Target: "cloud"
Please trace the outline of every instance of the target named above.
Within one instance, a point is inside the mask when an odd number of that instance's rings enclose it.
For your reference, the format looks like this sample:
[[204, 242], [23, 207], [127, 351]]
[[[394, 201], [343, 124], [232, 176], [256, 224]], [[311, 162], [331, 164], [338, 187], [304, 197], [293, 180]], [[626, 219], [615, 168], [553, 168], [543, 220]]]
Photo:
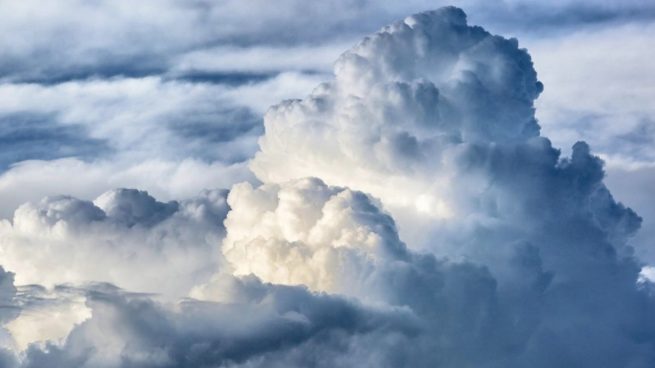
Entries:
[[58, 127], [51, 123], [53, 118], [47, 114], [29, 113], [18, 113], [14, 114], [6, 114], [0, 118], [0, 141], [5, 149], [0, 156], [0, 172], [5, 172], [10, 164], [31, 159], [46, 158], [57, 158], [73, 156], [84, 158], [93, 158], [107, 153], [109, 149], [103, 140], [90, 138], [86, 133], [84, 128], [77, 126], [70, 126]]
[[10, 218], [17, 207], [28, 201], [37, 202], [44, 196], [56, 196], [65, 193], [87, 200], [92, 200], [111, 188], [122, 187], [139, 187], [163, 200], [184, 199], [193, 197], [206, 188], [226, 188], [236, 181], [254, 180], [244, 164], [225, 165], [217, 162], [209, 163], [191, 159], [186, 159], [178, 162], [154, 159], [137, 162], [126, 160], [115, 161], [106, 160], [87, 162], [77, 159], [69, 158], [50, 161], [28, 161], [15, 165], [12, 169], [0, 176], [0, 197], [2, 201], [1, 212], [3, 218]]
[[505, 1], [471, 1], [464, 7], [471, 10], [471, 15], [475, 20], [489, 25], [492, 30], [511, 34], [520, 33], [526, 36], [550, 37], [556, 35], [563, 36], [572, 31], [587, 27], [613, 27], [628, 23], [645, 23], [652, 22], [655, 16], [655, 9], [652, 4], [642, 0], [616, 1], [606, 1], [599, 3], [593, 0], [561, 0], [544, 3], [537, 3], [527, 0], [509, 0]]
[[48, 197], [37, 203], [27, 203], [17, 209], [11, 222], [4, 220], [0, 223], [3, 265], [17, 274], [17, 282], [21, 284], [38, 284], [50, 287], [65, 283], [76, 285], [91, 282], [108, 282], [136, 291], [159, 293], [168, 298], [183, 298], [193, 286], [208, 279], [220, 267], [221, 259], [216, 244], [222, 239], [224, 232], [222, 222], [227, 210], [224, 190], [205, 191], [195, 198], [182, 201], [158, 202], [146, 192], [129, 189], [117, 189], [103, 194], [92, 202], [64, 196]]
[[[256, 137], [261, 134], [260, 114], [271, 104], [282, 99], [295, 97], [319, 81], [317, 76], [298, 73], [282, 73], [251, 84], [236, 86], [198, 81], [171, 80], [161, 77], [98, 79], [66, 82], [54, 85], [7, 83], [0, 85], [0, 117], [7, 127], [3, 127], [2, 136], [13, 144], [20, 144], [24, 140], [42, 150], [54, 152], [35, 158], [46, 159], [61, 157], [62, 153], [41, 143], [39, 136], [52, 136], [65, 148], [67, 136], [74, 135], [79, 149], [91, 150], [84, 144], [98, 146], [99, 142], [111, 149], [111, 153], [130, 154], [140, 158], [157, 154], [160, 158], [189, 158], [194, 157], [225, 162], [242, 161], [250, 157], [256, 148]], [[76, 151], [70, 151], [66, 156], [74, 156]], [[17, 154], [26, 154], [22, 149]], [[99, 146], [97, 154], [102, 153]]]
[[4, 325], [8, 321], [12, 320], [16, 315], [16, 310], [13, 305], [13, 301], [16, 293], [16, 289], [14, 285], [14, 274], [5, 270], [4, 268], [0, 267], [0, 325]]
[[[466, 262], [460, 263], [438, 260], [431, 255], [410, 252], [399, 238], [392, 218], [379, 208], [379, 203], [363, 193], [343, 188], [329, 187], [317, 179], [302, 179], [278, 185], [267, 184], [255, 189], [248, 184], [233, 187], [228, 200], [231, 210], [226, 221], [227, 236], [223, 243], [223, 251], [235, 275], [255, 275], [267, 282], [305, 286], [316, 292], [324, 291], [353, 297], [371, 307], [382, 305], [405, 309], [413, 313], [406, 323], [416, 319], [421, 327], [414, 335], [404, 336], [387, 354], [369, 349], [372, 356], [384, 355], [383, 366], [429, 366], [439, 362], [454, 364], [479, 364], [492, 356], [499, 360], [516, 358], [504, 354], [503, 349], [521, 348], [521, 341], [534, 330], [534, 322], [527, 318], [552, 277], [541, 269], [538, 251], [529, 247], [517, 249], [515, 269], [525, 277], [524, 281], [512, 286], [512, 292], [520, 295], [523, 306], [511, 306], [517, 295], [510, 296], [498, 291], [498, 283], [485, 268]], [[230, 300], [232, 293], [225, 291], [225, 281], [220, 277], [196, 291], [193, 296], [218, 300]], [[516, 320], [516, 329], [507, 329], [508, 320]], [[372, 362], [356, 355], [350, 358], [363, 359], [358, 365]], [[498, 337], [497, 344], [490, 341], [494, 336]]]
[[628, 169], [617, 167], [608, 169], [608, 177], [606, 181], [609, 188], [628, 205], [636, 210], [643, 218], [643, 224], [641, 229], [635, 236], [633, 242], [635, 246], [635, 252], [640, 259], [649, 264], [655, 264], [655, 253], [653, 250], [653, 239], [655, 239], [655, 196], [652, 195], [652, 184], [655, 179], [655, 167], [646, 167], [634, 169]]
[[[155, 77], [106, 80], [75, 81], [49, 86], [34, 84], [3, 84], [0, 88], [4, 103], [0, 104], [0, 112], [9, 123], [20, 124], [20, 114], [39, 115], [45, 117], [45, 123], [35, 124], [35, 128], [47, 134], [49, 125], [54, 133], [77, 129], [85, 131], [87, 136], [80, 139], [80, 145], [97, 145], [98, 140], [110, 149], [109, 154], [129, 155], [137, 159], [154, 157], [156, 151], [160, 159], [199, 158], [230, 163], [242, 161], [250, 156], [255, 147], [255, 139], [260, 133], [260, 121], [251, 108], [232, 102], [230, 96], [232, 88], [209, 84], [167, 81]], [[58, 157], [56, 150], [53, 155], [46, 155], [36, 158], [49, 159]], [[97, 155], [109, 156], [99, 148]], [[76, 156], [74, 151], [66, 156]], [[82, 158], [89, 158], [84, 155], [77, 155]]]
[[37, 201], [47, 195], [66, 194], [91, 200], [105, 191], [118, 187], [140, 187], [163, 199], [189, 198], [205, 188], [228, 187], [236, 182], [253, 179], [244, 163], [257, 150], [257, 138], [262, 132], [261, 113], [276, 100], [300, 95], [318, 81], [319, 75], [284, 73], [256, 83], [239, 86], [229, 86], [203, 82], [174, 81], [156, 77], [77, 81], [48, 86], [33, 84], [0, 84], [0, 141], [7, 143], [0, 157], [0, 216], [9, 217], [18, 206], [27, 201]]
[[342, 51], [350, 46], [356, 40], [334, 43], [320, 44], [316, 46], [305, 45], [284, 47], [262, 46], [239, 47], [229, 46], [222, 46], [203, 49], [191, 52], [180, 56], [175, 64], [170, 70], [169, 75], [183, 78], [196, 72], [201, 74], [222, 73], [226, 75], [241, 73], [246, 76], [256, 76], [263, 73], [276, 73], [293, 70], [302, 71], [327, 72], [331, 70], [331, 63]]
[[[533, 101], [542, 90], [527, 51], [518, 48], [518, 42], [491, 35], [479, 27], [467, 27], [464, 12], [452, 10], [439, 16], [420, 14], [389, 26], [342, 55], [335, 65], [335, 80], [320, 86], [306, 99], [285, 102], [270, 109], [263, 120], [267, 131], [260, 141], [260, 150], [251, 163], [252, 170], [263, 182], [280, 182], [295, 178], [310, 176], [320, 177], [330, 184], [348, 186], [377, 196], [394, 215], [407, 211], [427, 212], [435, 218], [446, 218], [453, 215], [455, 201], [459, 198], [474, 198], [486, 188], [485, 179], [457, 178], [459, 166], [476, 164], [473, 156], [476, 149], [493, 143], [512, 145], [527, 141], [536, 149], [549, 143], [538, 136], [539, 128], [534, 115]], [[459, 180], [471, 188], [469, 194], [450, 192], [454, 182]], [[463, 203], [457, 203], [457, 212], [468, 211]], [[328, 139], [332, 144], [321, 144]], [[400, 223], [402, 234], [405, 224]], [[400, 194], [397, 188], [405, 188]]]
[[6, 271], [3, 267], [0, 267], [0, 367], [12, 367], [16, 365], [15, 355], [13, 352], [14, 347], [12, 336], [6, 328], [6, 324], [16, 318], [19, 314], [20, 310], [15, 302], [16, 292], [16, 288], [14, 285], [14, 274]]
[[15, 301], [17, 317], [5, 325], [11, 336], [13, 352], [22, 352], [31, 344], [39, 344], [48, 341], [52, 343], [61, 343], [76, 325], [91, 317], [91, 310], [85, 305], [86, 299], [84, 293], [81, 289], [63, 285], [58, 285], [50, 290], [37, 284], [18, 286]]
[[649, 41], [648, 35], [654, 27], [653, 22], [616, 25], [611, 27], [587, 27], [559, 37], [524, 39], [534, 57], [537, 68], [543, 81], [548, 87], [537, 102], [537, 115], [542, 123], [543, 130], [553, 141], [556, 146], [566, 147], [578, 140], [587, 140], [595, 151], [607, 164], [608, 182], [613, 194], [637, 210], [644, 219], [642, 230], [633, 241], [636, 251], [647, 263], [655, 262], [651, 249], [651, 235], [655, 230], [650, 202], [653, 195], [646, 178], [652, 175], [655, 152], [651, 143], [655, 137], [655, 113], [650, 102], [655, 96], [655, 91], [652, 87], [655, 80], [655, 74], [645, 61], [655, 56], [647, 45]]
[[[542, 90], [528, 53], [514, 40], [492, 35], [480, 27], [469, 26], [464, 11], [451, 7], [410, 16], [368, 37], [337, 59], [334, 78], [320, 85], [304, 100], [287, 100], [268, 110], [257, 156], [249, 163], [258, 179], [233, 186], [229, 193], [211, 190], [191, 199], [165, 202], [138, 190], [113, 190], [90, 201], [61, 195], [22, 205], [11, 220], [0, 223], [0, 253], [19, 283], [44, 283], [48, 288], [23, 287], [21, 314], [8, 325], [14, 340], [27, 349], [17, 352], [17, 366], [142, 367], [224, 366], [229, 367], [325, 366], [438, 367], [651, 367], [655, 362], [654, 293], [643, 264], [635, 257], [630, 243], [642, 220], [633, 211], [615, 200], [603, 182], [603, 163], [584, 142], [577, 142], [565, 157], [540, 132], [533, 103]], [[64, 302], [43, 303], [42, 313], [64, 310], [66, 326], [49, 327], [33, 336], [19, 332], [39, 322], [27, 312], [39, 310], [34, 301], [49, 295]], [[194, 168], [169, 180], [170, 170], [155, 171], [162, 182], [207, 180], [203, 165], [192, 162]], [[1, 180], [22, 169], [42, 176], [45, 164], [28, 162], [11, 169]], [[57, 160], [86, 169], [82, 161]], [[107, 168], [96, 176], [105, 179]]]
[[[92, 77], [108, 78], [117, 76], [140, 77], [164, 74], [195, 55], [209, 53], [221, 64], [233, 59], [220, 50], [264, 45], [278, 49], [315, 44], [327, 44], [356, 38], [406, 14], [449, 4], [445, 1], [412, 0], [400, 3], [353, 0], [329, 0], [309, 8], [300, 0], [284, 0], [273, 5], [266, 1], [254, 0], [247, 3], [233, 0], [214, 1], [146, 0], [136, 6], [128, 1], [102, 1], [91, 4], [77, 0], [64, 0], [55, 5], [44, 5], [37, 1], [31, 0], [18, 3], [3, 3], [0, 8], [0, 32], [13, 35], [0, 43], [5, 54], [0, 64], [0, 78], [11, 81], [54, 83]], [[556, 1], [545, 4], [535, 4], [529, 1], [487, 1], [472, 0], [461, 2], [472, 14], [476, 21], [482, 21], [504, 31], [555, 32], [576, 27], [580, 25], [652, 20], [655, 13], [651, 4], [640, 0], [603, 2], [602, 6], [593, 1]], [[255, 71], [267, 68], [267, 59], [258, 59]]]
[[[67, 0], [55, 6], [43, 6], [37, 2], [4, 3], [0, 9], [3, 15], [0, 30], [4, 33], [17, 35], [1, 42], [6, 56], [0, 64], [0, 74], [4, 79], [12, 81], [53, 83], [75, 79], [122, 76], [139, 77], [164, 73], [175, 64], [178, 57], [217, 45], [242, 46], [267, 44], [285, 47], [290, 44], [310, 42], [349, 36], [373, 29], [379, 25], [376, 16], [362, 23], [363, 15], [370, 11], [381, 12], [369, 2], [351, 1], [328, 1], [308, 9], [302, 1], [287, 0], [274, 6], [267, 2], [257, 0], [246, 5], [238, 1], [228, 0], [215, 2], [167, 0], [163, 2], [146, 1], [136, 6], [127, 1], [105, 2], [90, 4], [76, 0]], [[313, 22], [323, 14], [332, 14], [325, 22]], [[30, 34], [29, 39], [20, 35]]]
[[285, 364], [321, 364], [326, 355], [336, 358], [344, 344], [342, 337], [357, 336], [365, 340], [388, 331], [396, 331], [400, 334], [411, 334], [416, 328], [407, 318], [408, 312], [401, 310], [369, 310], [356, 303], [333, 296], [312, 294], [303, 289], [263, 284], [252, 278], [231, 280], [236, 299], [228, 304], [192, 301], [183, 302], [173, 308], [154, 302], [146, 297], [125, 293], [119, 290], [90, 290], [86, 292], [88, 305], [93, 311], [93, 317], [79, 325], [72, 331], [63, 345], [50, 344], [43, 347], [32, 346], [27, 350], [23, 366], [28, 367], [56, 366], [107, 367], [127, 367], [142, 366], [165, 367], [202, 366], [278, 366]]
[[223, 252], [233, 268], [236, 275], [254, 274], [266, 282], [291, 285], [304, 285], [313, 290], [352, 294], [364, 298], [364, 289], [375, 299], [375, 284], [380, 282], [376, 269], [385, 267], [386, 263], [407, 262], [409, 256], [404, 245], [399, 239], [392, 219], [377, 208], [373, 201], [364, 194], [346, 189], [329, 187], [317, 179], [306, 179], [280, 186], [265, 185], [256, 189], [246, 183], [233, 187], [227, 200], [231, 209], [226, 222], [227, 236], [223, 243]]
[[[3, 108], [0, 125], [19, 127], [0, 130], [0, 138], [13, 140], [0, 158], [2, 170], [25, 159], [46, 160], [74, 157], [88, 162], [129, 151], [127, 160], [142, 162], [147, 155], [173, 162], [186, 159], [228, 162], [247, 160], [256, 150], [256, 137], [262, 133], [259, 116], [271, 104], [285, 98], [298, 98], [325, 76], [300, 72], [326, 72], [334, 58], [363, 34], [403, 15], [446, 3], [420, 0], [395, 3], [364, 1], [327, 1], [310, 9], [296, 0], [275, 3], [226, 1], [145, 1], [137, 7], [126, 1], [87, 3], [67, 0], [52, 7], [28, 1], [0, 4], [0, 31], [13, 36], [0, 41], [6, 56], [0, 64]], [[632, 70], [641, 69], [634, 61], [635, 50], [648, 50], [638, 32], [652, 20], [653, 6], [640, 0], [623, 2], [559, 1], [536, 5], [522, 0], [498, 2], [472, 0], [462, 3], [476, 22], [483, 22], [493, 29], [520, 36], [543, 63], [539, 67], [545, 82], [555, 90], [561, 89], [556, 75], [584, 75], [584, 84], [567, 77], [573, 86], [586, 85], [617, 69], [603, 68], [588, 79], [583, 69], [557, 73], [568, 54], [575, 60], [597, 54], [594, 50], [582, 52], [581, 43], [591, 48], [617, 38], [609, 49], [623, 51], [613, 54]], [[572, 121], [597, 120], [582, 132], [567, 125], [566, 119], [543, 108], [540, 115], [557, 146], [569, 146], [584, 137], [603, 155], [609, 147], [623, 147], [608, 162], [643, 163], [650, 155], [647, 144], [616, 144], [616, 140], [603, 138], [630, 136], [651, 120], [643, 110], [618, 115], [607, 115], [602, 106], [616, 106], [605, 99], [596, 110], [574, 112]], [[599, 82], [593, 93], [574, 91], [573, 98], [554, 101], [560, 113], [567, 100], [581, 100], [585, 96], [600, 95], [608, 83], [616, 86], [621, 79], [615, 77], [611, 82]], [[81, 192], [65, 192], [90, 199], [113, 186], [105, 186], [90, 196]], [[557, 132], [549, 127], [550, 115], [562, 121]], [[47, 193], [42, 189], [26, 200], [37, 200]], [[609, 123], [614, 119], [629, 120], [622, 127]], [[233, 180], [225, 180], [227, 186], [244, 178], [242, 172]], [[113, 185], [135, 187], [141, 183], [134, 181]], [[554, 46], [540, 41], [544, 38], [558, 41]], [[586, 30], [597, 37], [577, 37]], [[16, 207], [0, 209], [5, 217]], [[631, 76], [626, 77], [632, 90], [636, 84]], [[227, 93], [224, 89], [247, 85]], [[596, 60], [584, 64], [603, 66]], [[624, 105], [637, 98], [621, 99]], [[554, 50], [559, 43], [567, 47]], [[18, 112], [5, 107], [19, 107]], [[547, 90], [544, 101], [551, 97]], [[559, 55], [552, 61], [549, 55]]]
[[[644, 364], [654, 358], [640, 347], [642, 337], [650, 342], [650, 299], [635, 286], [641, 266], [628, 243], [642, 221], [633, 211], [616, 202], [603, 183], [602, 161], [591, 154], [588, 144], [576, 142], [570, 158], [562, 158], [546, 138], [540, 136], [532, 102], [542, 90], [528, 54], [513, 40], [503, 39], [466, 24], [463, 12], [450, 8], [406, 18], [369, 37], [342, 56], [335, 66], [335, 81], [320, 85], [307, 99], [285, 102], [272, 108], [265, 117], [266, 134], [260, 141], [260, 150], [250, 165], [261, 181], [282, 183], [306, 176], [318, 176], [330, 185], [345, 186], [377, 196], [399, 224], [401, 237], [411, 249], [419, 249], [453, 260], [463, 260], [487, 267], [497, 287], [501, 313], [515, 313], [535, 320], [527, 332], [529, 339], [516, 355], [509, 355], [506, 365], [554, 366], [563, 365], [594, 366], [611, 360], [613, 365]], [[625, 336], [615, 328], [633, 330]], [[595, 336], [592, 342], [582, 343], [586, 336]], [[532, 280], [531, 287], [517, 280]], [[620, 316], [608, 322], [605, 316]], [[512, 341], [511, 333], [501, 339]], [[554, 343], [561, 337], [567, 342]]]

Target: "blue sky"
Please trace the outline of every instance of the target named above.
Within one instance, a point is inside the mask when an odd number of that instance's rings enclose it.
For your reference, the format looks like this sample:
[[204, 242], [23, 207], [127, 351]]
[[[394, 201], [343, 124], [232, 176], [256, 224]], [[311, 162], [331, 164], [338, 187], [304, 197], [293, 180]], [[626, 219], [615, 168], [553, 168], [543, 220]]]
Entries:
[[[343, 329], [350, 352], [339, 365], [402, 366], [477, 364], [504, 366], [567, 364], [599, 366], [593, 350], [604, 348], [618, 366], [647, 367], [655, 333], [642, 306], [652, 303], [651, 265], [655, 265], [655, 106], [655, 72], [651, 37], [655, 34], [655, 4], [648, 1], [402, 1], [332, 0], [328, 1], [192, 0], [100, 1], [62, 0], [54, 2], [0, 0], [0, 110], [0, 244], [1, 288], [17, 313], [0, 314], [0, 367], [38, 367], [55, 358], [63, 366], [202, 366], [277, 364], [335, 366], [335, 330]], [[453, 27], [429, 28], [430, 18], [416, 20], [425, 34], [389, 27], [399, 39], [386, 45], [383, 37], [361, 39], [406, 16], [447, 5], [462, 7], [469, 24], [517, 42], [490, 38], [479, 28], [457, 29], [458, 14], [434, 13]], [[469, 314], [452, 314], [453, 324], [439, 331], [440, 316], [426, 311], [426, 305], [440, 305], [442, 298], [454, 300], [443, 309], [477, 305], [481, 336], [463, 334]], [[580, 312], [588, 302], [608, 303], [622, 297], [635, 318], [597, 322], [622, 308], [611, 306], [589, 316], [590, 331]], [[475, 340], [469, 348], [449, 349], [411, 338], [421, 321], [453, 345]], [[360, 344], [387, 343], [402, 335], [401, 348], [363, 360]], [[204, 339], [215, 348], [237, 340], [246, 347], [198, 353], [198, 360], [185, 360]], [[561, 343], [579, 348], [576, 354], [547, 340], [562, 333], [570, 320], [580, 328]], [[238, 305], [255, 316], [241, 327], [230, 321]], [[112, 331], [109, 343], [96, 332], [114, 323], [125, 324], [130, 332]], [[352, 318], [342, 325], [330, 320], [326, 305]], [[123, 320], [129, 313], [158, 316], [141, 324]], [[577, 346], [585, 331], [599, 333], [589, 348]], [[402, 48], [407, 38], [428, 45], [420, 52]], [[510, 319], [525, 320], [524, 330], [505, 331]], [[378, 250], [362, 258], [348, 243]], [[640, 338], [611, 340], [616, 328]], [[98, 347], [137, 341], [117, 352]], [[201, 328], [202, 323], [227, 332], [216, 335]], [[399, 289], [417, 282], [417, 296]], [[60, 325], [46, 318], [56, 312], [65, 317]], [[553, 309], [537, 312], [539, 302], [549, 302]], [[175, 304], [186, 298], [211, 304]], [[496, 338], [508, 345], [484, 347]], [[584, 289], [589, 298], [570, 296]], [[396, 288], [384, 286], [386, 280], [396, 280]], [[160, 328], [166, 339], [152, 338]], [[516, 348], [515, 339], [531, 342]], [[448, 358], [433, 357], [431, 348]], [[437, 296], [430, 287], [444, 287]]]

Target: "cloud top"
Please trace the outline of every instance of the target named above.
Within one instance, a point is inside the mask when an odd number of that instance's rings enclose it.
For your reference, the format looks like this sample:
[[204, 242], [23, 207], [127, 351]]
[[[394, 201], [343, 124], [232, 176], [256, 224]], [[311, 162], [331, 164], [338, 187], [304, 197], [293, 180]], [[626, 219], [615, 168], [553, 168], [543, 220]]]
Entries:
[[[261, 149], [252, 164], [253, 171], [264, 181], [279, 181], [298, 175], [312, 175], [305, 168], [330, 166], [325, 161], [332, 162], [335, 166], [352, 164], [365, 165], [376, 171], [413, 173], [430, 168], [449, 146], [465, 142], [518, 142], [537, 136], [539, 129], [534, 116], [533, 102], [542, 90], [528, 52], [518, 48], [518, 41], [492, 35], [481, 28], [466, 25], [466, 15], [458, 8], [444, 8], [436, 11], [418, 14], [391, 25], [368, 37], [340, 57], [335, 66], [335, 81], [319, 86], [307, 99], [287, 101], [270, 109], [265, 116], [266, 135], [260, 141]], [[285, 151], [289, 145], [311, 151], [309, 155], [295, 156]], [[285, 170], [277, 170], [280, 162], [294, 164]], [[318, 143], [330, 141], [330, 145]]]

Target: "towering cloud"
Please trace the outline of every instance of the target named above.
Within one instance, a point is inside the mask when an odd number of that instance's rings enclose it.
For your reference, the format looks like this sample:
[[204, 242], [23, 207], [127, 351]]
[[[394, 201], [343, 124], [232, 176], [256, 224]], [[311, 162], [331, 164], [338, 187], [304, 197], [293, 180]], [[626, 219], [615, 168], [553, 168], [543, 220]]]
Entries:
[[[261, 184], [241, 183], [226, 192], [207, 192], [192, 200], [163, 203], [138, 190], [118, 190], [105, 193], [92, 202], [58, 196], [19, 207], [12, 222], [0, 223], [0, 255], [20, 283], [61, 284], [51, 289], [25, 288], [18, 299], [11, 275], [0, 273], [0, 296], [22, 313], [0, 314], [0, 320], [12, 331], [30, 324], [29, 311], [51, 311], [54, 303], [32, 303], [44, 294], [82, 309], [88, 314], [70, 323], [63, 339], [34, 344], [7, 354], [6, 365], [29, 367], [354, 367], [619, 367], [646, 368], [655, 366], [655, 286], [628, 244], [642, 219], [615, 200], [603, 183], [603, 164], [583, 141], [573, 145], [571, 157], [563, 157], [540, 132], [533, 105], [542, 88], [527, 51], [518, 47], [518, 41], [495, 36], [478, 27], [468, 26], [465, 13], [453, 7], [415, 15], [381, 29], [341, 56], [335, 66], [335, 79], [317, 87], [308, 98], [283, 102], [267, 111], [260, 150], [250, 164]], [[164, 301], [136, 291], [163, 293]], [[49, 337], [27, 336], [21, 344]]]
[[[640, 268], [627, 242], [642, 221], [636, 214], [615, 201], [604, 185], [602, 164], [582, 141], [574, 145], [571, 158], [562, 158], [546, 138], [540, 136], [532, 102], [542, 90], [527, 51], [518, 47], [518, 42], [491, 35], [479, 27], [467, 26], [465, 14], [459, 9], [448, 8], [412, 16], [382, 29], [339, 57], [335, 67], [335, 80], [317, 87], [305, 100], [287, 101], [270, 109], [265, 118], [266, 133], [260, 142], [261, 149], [250, 165], [258, 177], [265, 182], [282, 182], [307, 176], [321, 177], [326, 183], [362, 190], [379, 198], [400, 225], [400, 236], [411, 247], [456, 260], [465, 260], [489, 269], [500, 304], [508, 303], [495, 314], [508, 312], [517, 323], [525, 319], [529, 337], [505, 366], [522, 363], [534, 366], [581, 365], [606, 362], [622, 365], [652, 363], [653, 356], [642, 348], [654, 342], [642, 332], [652, 331], [652, 300], [636, 285]], [[613, 341], [606, 348], [603, 341]]]

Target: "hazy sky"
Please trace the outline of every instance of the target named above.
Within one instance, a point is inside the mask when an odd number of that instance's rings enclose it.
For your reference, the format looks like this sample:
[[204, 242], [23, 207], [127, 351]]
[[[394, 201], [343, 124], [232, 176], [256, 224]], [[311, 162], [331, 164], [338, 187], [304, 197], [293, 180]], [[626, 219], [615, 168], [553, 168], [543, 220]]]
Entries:
[[0, 368], [9, 367], [526, 367], [653, 367], [655, 361], [655, 184], [655, 50], [655, 4], [649, 1], [501, 1], [233, 0], [58, 1], [0, 0], [0, 203]]

